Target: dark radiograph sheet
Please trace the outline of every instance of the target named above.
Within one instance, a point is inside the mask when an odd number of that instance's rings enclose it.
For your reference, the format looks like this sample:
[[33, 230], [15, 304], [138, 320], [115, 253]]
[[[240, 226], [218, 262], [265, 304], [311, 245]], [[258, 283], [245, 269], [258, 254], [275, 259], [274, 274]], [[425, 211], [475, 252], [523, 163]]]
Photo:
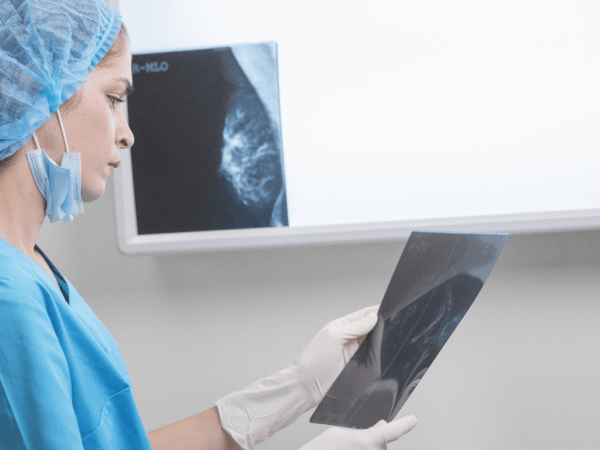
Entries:
[[493, 267], [507, 239], [508, 234], [476, 233], [455, 233], [415, 231], [410, 236], [381, 304], [376, 325], [336, 380], [310, 419], [311, 422], [362, 429], [371, 427], [381, 419], [389, 421], [396, 416], [477, 296]]
[[135, 136], [135, 143], [131, 150], [132, 172], [138, 235], [288, 226], [287, 199], [285, 184], [279, 103], [277, 45], [272, 42], [234, 45], [225, 47], [142, 54], [133, 55], [132, 71], [135, 93], [128, 98], [129, 124]]

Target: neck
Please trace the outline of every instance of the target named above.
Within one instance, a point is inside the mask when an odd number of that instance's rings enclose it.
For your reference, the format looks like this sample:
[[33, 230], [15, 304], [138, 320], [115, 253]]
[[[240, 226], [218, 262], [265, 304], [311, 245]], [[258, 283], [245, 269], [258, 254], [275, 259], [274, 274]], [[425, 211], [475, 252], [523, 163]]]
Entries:
[[9, 166], [4, 168], [0, 172], [0, 236], [8, 243], [28, 256], [33, 257], [35, 244], [41, 227], [44, 220], [46, 203], [33, 178], [26, 155], [27, 151], [35, 149], [31, 140], [26, 146], [19, 150]]

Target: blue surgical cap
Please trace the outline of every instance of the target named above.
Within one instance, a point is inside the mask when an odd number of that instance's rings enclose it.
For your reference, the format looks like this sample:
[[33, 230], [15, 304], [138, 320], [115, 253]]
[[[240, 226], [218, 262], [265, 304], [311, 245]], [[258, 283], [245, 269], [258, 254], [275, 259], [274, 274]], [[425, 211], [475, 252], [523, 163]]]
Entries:
[[46, 121], [59, 106], [75, 94], [85, 82], [89, 73], [101, 60], [110, 48], [120, 31], [121, 17], [118, 11], [112, 10], [104, 0], [1, 0], [0, 5], [0, 161], [12, 155], [30, 140], [35, 130]]

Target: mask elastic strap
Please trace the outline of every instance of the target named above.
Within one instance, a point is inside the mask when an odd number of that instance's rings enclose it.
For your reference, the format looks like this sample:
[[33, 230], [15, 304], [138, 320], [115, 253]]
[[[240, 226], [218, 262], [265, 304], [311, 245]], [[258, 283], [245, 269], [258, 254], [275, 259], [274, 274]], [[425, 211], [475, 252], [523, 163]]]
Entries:
[[40, 148], [39, 142], [35, 134], [35, 132], [33, 132], [33, 138], [36, 148], [36, 150], [39, 150]]
[[[67, 154], [68, 153], [70, 153], [68, 146], [66, 135], [60, 112], [61, 111], [57, 110], [57, 115], [60, 127], [64, 142]], [[40, 145], [36, 135], [34, 131], [33, 133], [33, 138], [36, 148], [36, 150], [40, 149]]]
[[70, 153], [64, 128], [61, 116], [60, 111], [61, 110], [57, 109], [57, 115], [64, 142], [66, 150], [66, 153]]

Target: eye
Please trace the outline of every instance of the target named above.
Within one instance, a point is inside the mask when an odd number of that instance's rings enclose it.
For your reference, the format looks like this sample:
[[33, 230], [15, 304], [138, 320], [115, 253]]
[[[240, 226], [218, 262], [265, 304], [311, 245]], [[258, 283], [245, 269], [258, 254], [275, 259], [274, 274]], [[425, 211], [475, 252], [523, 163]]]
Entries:
[[120, 103], [124, 102], [124, 100], [113, 96], [106, 96], [108, 97], [111, 104], [111, 109], [115, 109], [116, 104], [117, 102]]

